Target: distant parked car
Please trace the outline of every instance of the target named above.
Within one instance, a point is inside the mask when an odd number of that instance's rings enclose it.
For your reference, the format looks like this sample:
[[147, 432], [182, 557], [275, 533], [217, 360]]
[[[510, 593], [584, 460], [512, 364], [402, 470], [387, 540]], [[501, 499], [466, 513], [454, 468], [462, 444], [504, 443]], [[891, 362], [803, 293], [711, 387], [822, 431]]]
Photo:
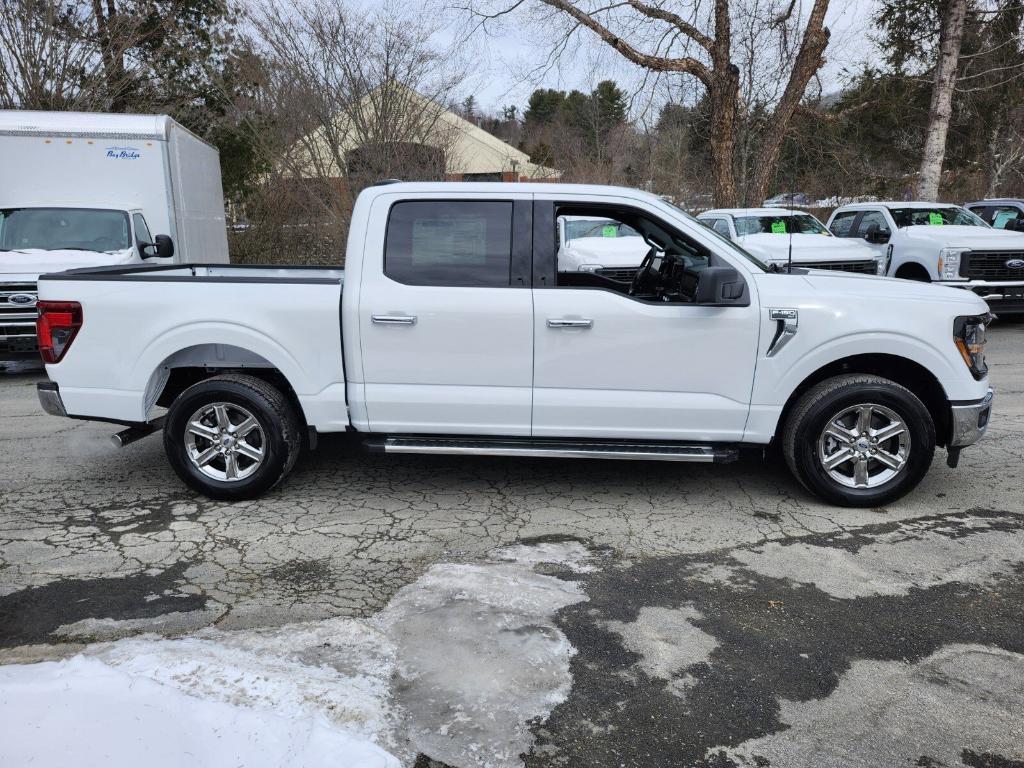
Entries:
[[776, 208], [748, 209], [714, 209], [700, 214], [697, 219], [767, 263], [776, 267], [784, 267], [789, 262], [791, 254], [793, 266], [871, 274], [885, 274], [887, 261], [867, 245], [833, 237], [823, 223], [809, 213]]
[[1024, 233], [993, 228], [976, 214], [956, 205], [928, 202], [905, 202], [901, 201], [846, 205], [835, 210], [829, 220], [829, 228], [836, 237], [862, 239], [879, 253], [891, 253], [888, 276], [949, 285], [972, 290], [987, 301], [992, 311], [1002, 314], [1024, 313]]
[[808, 196], [805, 193], [799, 192], [785, 192], [763, 201], [762, 206], [767, 207], [806, 206], [810, 203]]
[[998, 199], [990, 199], [966, 203], [964, 207], [982, 219], [993, 228], [1014, 231], [1024, 231], [1024, 200], [1009, 198], [1002, 198]]

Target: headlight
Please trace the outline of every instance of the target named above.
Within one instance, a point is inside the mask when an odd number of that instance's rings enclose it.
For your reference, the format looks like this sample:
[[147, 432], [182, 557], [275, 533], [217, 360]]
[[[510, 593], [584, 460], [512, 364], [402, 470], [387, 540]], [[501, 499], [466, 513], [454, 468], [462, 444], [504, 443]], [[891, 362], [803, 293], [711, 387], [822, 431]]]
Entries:
[[982, 316], [962, 316], [955, 319], [953, 328], [954, 342], [965, 363], [969, 368], [975, 379], [980, 380], [986, 376], [988, 371], [985, 359], [986, 333], [987, 324], [991, 321], [991, 315], [986, 314]]
[[971, 249], [954, 247], [941, 249], [937, 265], [937, 271], [941, 280], [965, 280], [960, 274], [961, 259], [962, 254]]

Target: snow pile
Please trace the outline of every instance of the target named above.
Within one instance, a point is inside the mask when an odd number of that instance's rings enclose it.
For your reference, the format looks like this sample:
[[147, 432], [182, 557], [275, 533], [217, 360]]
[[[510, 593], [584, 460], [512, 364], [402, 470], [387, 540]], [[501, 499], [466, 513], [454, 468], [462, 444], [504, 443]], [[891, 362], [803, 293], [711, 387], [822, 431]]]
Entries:
[[79, 768], [182, 768], [221, 768], [225, 766], [315, 768], [343, 765], [352, 768], [398, 768], [398, 761], [376, 745], [334, 727], [320, 717], [298, 720], [265, 710], [250, 709], [217, 701], [192, 697], [147, 678], [136, 676], [96, 659], [79, 656], [67, 661], [0, 667], [0, 721], [4, 735], [0, 743], [0, 764], [7, 766], [72, 766]]
[[578, 584], [534, 572], [533, 565], [554, 562], [585, 572], [588, 552], [579, 544], [505, 547], [483, 564], [442, 564], [431, 567], [420, 579], [398, 591], [384, 611], [368, 620], [337, 619], [288, 625], [273, 630], [204, 630], [176, 640], [150, 635], [94, 645], [69, 661], [0, 667], [0, 766], [163, 766], [343, 766], [347, 768], [396, 768], [421, 752], [452, 765], [497, 768], [522, 765], [519, 757], [533, 742], [527, 723], [543, 718], [566, 697], [572, 683], [568, 664], [575, 650], [552, 620], [555, 611], [586, 599]]

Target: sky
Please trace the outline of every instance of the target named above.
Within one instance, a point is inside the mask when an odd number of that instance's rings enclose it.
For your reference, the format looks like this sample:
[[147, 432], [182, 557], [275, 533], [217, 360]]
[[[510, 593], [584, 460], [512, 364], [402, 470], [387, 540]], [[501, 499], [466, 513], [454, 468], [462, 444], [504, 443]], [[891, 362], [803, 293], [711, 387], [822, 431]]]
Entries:
[[[538, 73], [538, 66], [551, 48], [542, 38], [543, 31], [526, 25], [506, 23], [503, 27], [492, 24], [490, 36], [479, 33], [473, 36], [468, 45], [469, 75], [460, 91], [462, 96], [472, 93], [484, 112], [496, 113], [502, 105], [511, 104], [524, 107], [531, 92], [537, 87], [589, 90], [602, 79], [614, 79], [634, 96], [631, 111], [634, 117], [641, 117], [666, 98], [664, 89], [652, 98], [652, 88], [643, 89], [642, 72], [587, 32], [580, 35], [578, 45], [559, 58], [556, 65]], [[875, 0], [832, 0], [826, 23], [832, 34], [826, 56], [827, 62], [820, 75], [824, 93], [834, 92], [842, 87], [844, 70], [855, 69], [873, 55], [873, 47], [867, 37], [872, 26], [869, 21], [875, 10]], [[461, 39], [461, 23], [466, 15], [449, 9], [437, 39], [444, 46]], [[809, 0], [803, 0], [802, 5], [809, 9]], [[684, 8], [690, 0], [680, 0]]]

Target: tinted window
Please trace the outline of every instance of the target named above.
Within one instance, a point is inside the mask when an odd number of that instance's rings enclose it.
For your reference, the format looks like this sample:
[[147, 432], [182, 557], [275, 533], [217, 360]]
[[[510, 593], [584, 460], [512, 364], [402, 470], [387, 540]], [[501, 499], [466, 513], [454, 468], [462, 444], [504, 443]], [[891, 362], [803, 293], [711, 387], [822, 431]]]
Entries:
[[864, 213], [857, 230], [857, 236], [864, 238], [868, 231], [873, 225], [877, 226], [879, 231], [887, 234], [891, 232], [885, 217], [880, 211], [869, 211]]
[[409, 201], [395, 204], [391, 209], [386, 236], [385, 255], [385, 275], [397, 281], [408, 285], [447, 286], [507, 287], [510, 283], [511, 239], [513, 202], [441, 201]]
[[831, 224], [830, 229], [835, 236], [842, 237], [849, 237], [854, 235], [850, 230], [858, 213], [857, 211], [848, 211], [835, 216]]
[[987, 226], [982, 219], [962, 208], [951, 206], [936, 206], [927, 208], [922, 207], [908, 208], [890, 208], [889, 210], [897, 227], [917, 226], [921, 225], [930, 226], [955, 225], [962, 226]]
[[995, 206], [989, 210], [990, 215], [986, 218], [993, 227], [1001, 229], [1005, 229], [1010, 222], [1015, 222], [1023, 217], [1020, 209], [1012, 206]]
[[142, 244], [148, 244], [153, 243], [153, 239], [144, 218], [141, 214], [134, 214], [133, 218], [135, 229], [136, 240]]

